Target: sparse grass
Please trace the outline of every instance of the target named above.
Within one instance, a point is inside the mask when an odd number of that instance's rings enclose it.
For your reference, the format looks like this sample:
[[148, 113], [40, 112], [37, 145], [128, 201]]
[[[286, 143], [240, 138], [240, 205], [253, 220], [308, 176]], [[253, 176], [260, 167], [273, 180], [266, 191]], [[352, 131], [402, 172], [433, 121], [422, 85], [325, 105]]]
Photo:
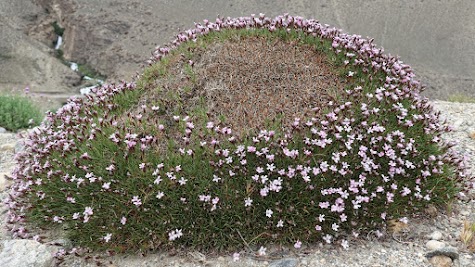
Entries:
[[86, 64], [78, 64], [78, 72], [82, 74], [83, 76], [87, 76], [94, 79], [98, 79], [105, 80], [106, 78], [105, 76], [101, 74], [96, 70], [90, 66]]
[[[74, 244], [97, 250], [124, 251], [193, 248], [205, 251], [232, 251], [272, 244], [297, 244], [301, 242], [337, 242], [347, 249], [350, 234], [375, 232], [381, 235], [387, 221], [396, 222], [423, 211], [429, 204], [437, 206], [450, 202], [461, 188], [463, 167], [437, 136], [445, 130], [434, 113], [418, 95], [418, 86], [401, 82], [405, 74], [393, 75], [373, 66], [370, 57], [358, 56], [331, 37], [316, 37], [286, 27], [274, 29], [222, 29], [181, 44], [145, 69], [136, 83], [104, 86], [88, 97], [88, 101], [76, 100], [49, 116], [49, 123], [30, 139], [31, 147], [19, 156], [19, 165], [13, 190], [23, 190], [14, 198], [9, 200], [12, 216], [23, 216], [31, 227], [64, 228]], [[391, 62], [373, 51], [371, 55], [382, 62]], [[25, 189], [23, 181], [36, 181]]]
[[475, 251], [475, 222], [465, 221], [464, 224], [463, 228], [460, 235], [460, 239], [470, 252], [474, 253]]
[[448, 101], [452, 102], [467, 103], [475, 103], [475, 98], [467, 96], [468, 95], [460, 94], [454, 94], [448, 97]]
[[40, 124], [44, 116], [41, 113], [39, 108], [28, 98], [23, 96], [15, 95], [0, 95], [0, 126], [10, 131], [15, 132], [21, 129], [24, 129], [36, 126]]
[[59, 22], [55, 21], [51, 24], [54, 30], [55, 34], [59, 36], [63, 36], [63, 35], [65, 28], [61, 27], [58, 23]]

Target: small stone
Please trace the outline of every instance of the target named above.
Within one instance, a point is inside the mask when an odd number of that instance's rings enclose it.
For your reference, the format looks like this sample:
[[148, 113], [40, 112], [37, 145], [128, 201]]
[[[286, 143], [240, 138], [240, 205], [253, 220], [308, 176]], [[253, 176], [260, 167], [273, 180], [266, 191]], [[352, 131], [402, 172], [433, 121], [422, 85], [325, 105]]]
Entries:
[[270, 267], [294, 267], [298, 265], [298, 259], [294, 258], [285, 258], [283, 259], [277, 260], [270, 263], [269, 266]]
[[12, 181], [11, 180], [7, 180], [5, 176], [10, 175], [10, 173], [8, 172], [0, 172], [0, 192], [4, 191], [10, 184], [11, 186]]
[[452, 260], [450, 257], [442, 256], [435, 256], [431, 258], [430, 257], [429, 262], [433, 265], [431, 266], [438, 267], [451, 267], [452, 265]]
[[0, 146], [0, 151], [4, 151], [15, 152], [15, 144], [7, 143], [8, 144], [4, 144]]
[[453, 260], [457, 260], [459, 257], [458, 250], [454, 247], [442, 247], [442, 248], [434, 250], [426, 254], [426, 258], [431, 258], [435, 256], [445, 256], [450, 258]]
[[430, 250], [435, 250], [440, 249], [445, 247], [445, 243], [435, 240], [431, 240], [426, 243], [426, 248]]
[[441, 232], [439, 231], [435, 231], [433, 232], [429, 235], [429, 239], [434, 240], [441, 240], [443, 236]]
[[464, 120], [462, 119], [457, 119], [453, 124], [454, 127], [457, 128], [463, 125], [464, 124]]
[[20, 141], [15, 144], [14, 152], [17, 153], [18, 153], [24, 150], [25, 145], [24, 144], [22, 141]]
[[3, 133], [7, 133], [7, 130], [5, 128], [1, 127], [0, 128], [0, 134]]
[[470, 138], [475, 140], [475, 131], [473, 131], [469, 133], [469, 136]]
[[463, 210], [459, 213], [463, 216], [466, 216], [470, 215], [470, 211], [466, 210]]
[[428, 206], [425, 211], [429, 216], [433, 217], [437, 216], [438, 212], [437, 207], [436, 209], [435, 205], [432, 204], [428, 205]]

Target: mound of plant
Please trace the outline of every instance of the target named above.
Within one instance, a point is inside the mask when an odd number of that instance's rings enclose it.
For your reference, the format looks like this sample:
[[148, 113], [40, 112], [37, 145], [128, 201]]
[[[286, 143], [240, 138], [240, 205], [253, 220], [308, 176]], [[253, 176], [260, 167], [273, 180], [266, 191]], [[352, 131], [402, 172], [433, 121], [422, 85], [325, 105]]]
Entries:
[[142, 251], [171, 248], [194, 248], [202, 250], [232, 250], [263, 245], [259, 253], [264, 253], [266, 244], [294, 244], [297, 248], [304, 242], [335, 242], [346, 248], [352, 235], [373, 231], [382, 236], [387, 221], [395, 219], [405, 221], [408, 217], [419, 214], [428, 204], [441, 205], [452, 200], [468, 181], [463, 160], [439, 136], [450, 128], [442, 124], [426, 99], [418, 95], [422, 89], [411, 68], [395, 57], [386, 55], [371, 42], [311, 20], [285, 15], [272, 19], [262, 16], [218, 19], [214, 22], [204, 21], [193, 29], [180, 33], [170, 46], [158, 47], [144, 72], [132, 83], [105, 85], [97, 89], [85, 99], [75, 98], [55, 113], [48, 113], [47, 121], [27, 135], [25, 151], [17, 155], [18, 165], [12, 176], [14, 181], [8, 201], [8, 221], [15, 236], [30, 237], [37, 227], [63, 229], [74, 244], [95, 250]]
[[39, 108], [33, 104], [29, 98], [23, 96], [15, 95], [0, 95], [0, 126], [10, 131], [15, 132], [20, 129], [25, 129], [31, 127], [37, 126], [42, 122], [43, 116]]

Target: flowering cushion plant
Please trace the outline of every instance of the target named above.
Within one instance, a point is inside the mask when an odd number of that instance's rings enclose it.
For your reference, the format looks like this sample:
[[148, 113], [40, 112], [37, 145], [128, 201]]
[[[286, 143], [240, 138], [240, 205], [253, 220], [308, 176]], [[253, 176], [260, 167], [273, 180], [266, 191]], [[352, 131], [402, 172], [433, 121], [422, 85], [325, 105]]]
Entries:
[[[97, 250], [149, 250], [171, 247], [195, 247], [199, 249], [231, 250], [245, 246], [261, 247], [258, 254], [266, 253], [265, 244], [272, 243], [293, 244], [298, 250], [304, 242], [336, 242], [346, 249], [353, 236], [375, 230], [381, 236], [389, 219], [405, 220], [431, 204], [441, 205], [448, 202], [468, 186], [471, 178], [466, 174], [464, 161], [439, 136], [450, 128], [442, 124], [426, 98], [419, 96], [422, 87], [409, 67], [397, 58], [386, 55], [372, 42], [311, 20], [285, 15], [272, 19], [261, 15], [249, 17], [218, 19], [214, 22], [205, 21], [182, 33], [168, 46], [157, 48], [144, 71], [134, 82], [101, 86], [85, 99], [74, 98], [25, 137], [26, 149], [16, 156], [17, 166], [12, 175], [14, 182], [8, 198], [8, 221], [15, 236], [30, 238], [36, 226], [47, 227], [62, 226], [75, 244]], [[283, 53], [281, 64], [274, 58], [266, 56], [269, 51]], [[263, 101], [253, 102], [263, 94], [269, 98], [269, 106]], [[241, 63], [240, 54], [252, 51]], [[301, 62], [297, 56], [309, 53]], [[323, 68], [327, 72], [314, 75]], [[327, 90], [330, 83], [335, 91]]]

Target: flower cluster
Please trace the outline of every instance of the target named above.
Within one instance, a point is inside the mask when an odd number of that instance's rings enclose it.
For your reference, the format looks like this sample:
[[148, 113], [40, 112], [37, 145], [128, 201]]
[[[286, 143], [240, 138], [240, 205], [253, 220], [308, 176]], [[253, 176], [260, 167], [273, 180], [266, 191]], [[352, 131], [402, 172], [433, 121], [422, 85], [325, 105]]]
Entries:
[[[148, 93], [143, 86], [145, 77], [139, 75], [137, 83], [124, 83], [96, 88], [85, 99], [75, 98], [55, 113], [49, 113], [45, 122], [25, 136], [25, 150], [16, 156], [17, 166], [12, 175], [14, 182], [7, 200], [9, 225], [13, 234], [20, 237], [31, 236], [24, 226], [29, 221], [47, 225], [68, 224], [73, 241], [80, 245], [107, 248], [153, 249], [177, 243], [205, 248], [220, 246], [227, 249], [241, 245], [241, 241], [265, 242], [269, 240], [293, 244], [297, 250], [303, 242], [322, 241], [329, 243], [337, 242], [346, 250], [349, 245], [349, 233], [356, 237], [362, 231], [374, 230], [379, 235], [387, 220], [411, 215], [430, 203], [442, 202], [456, 195], [462, 183], [470, 178], [465, 172], [465, 162], [439, 136], [450, 129], [442, 123], [426, 99], [418, 95], [422, 88], [410, 68], [397, 58], [386, 55], [370, 41], [355, 35], [349, 35], [316, 21], [285, 15], [272, 19], [261, 15], [249, 17], [218, 19], [214, 23], [206, 21], [178, 35], [170, 46], [157, 48], [150, 62], [152, 68], [165, 61], [184, 43], [196, 41], [202, 36], [227, 30], [242, 31], [262, 30], [277, 36], [285, 34], [322, 41], [322, 47], [333, 54], [349, 85], [342, 98], [313, 109], [313, 114], [295, 119], [290, 127], [260, 130], [247, 136], [238, 136], [225, 121], [211, 121], [192, 113], [174, 114], [163, 109], [157, 104], [149, 105], [138, 102], [139, 95]], [[258, 255], [265, 255], [266, 247], [260, 247]]]

